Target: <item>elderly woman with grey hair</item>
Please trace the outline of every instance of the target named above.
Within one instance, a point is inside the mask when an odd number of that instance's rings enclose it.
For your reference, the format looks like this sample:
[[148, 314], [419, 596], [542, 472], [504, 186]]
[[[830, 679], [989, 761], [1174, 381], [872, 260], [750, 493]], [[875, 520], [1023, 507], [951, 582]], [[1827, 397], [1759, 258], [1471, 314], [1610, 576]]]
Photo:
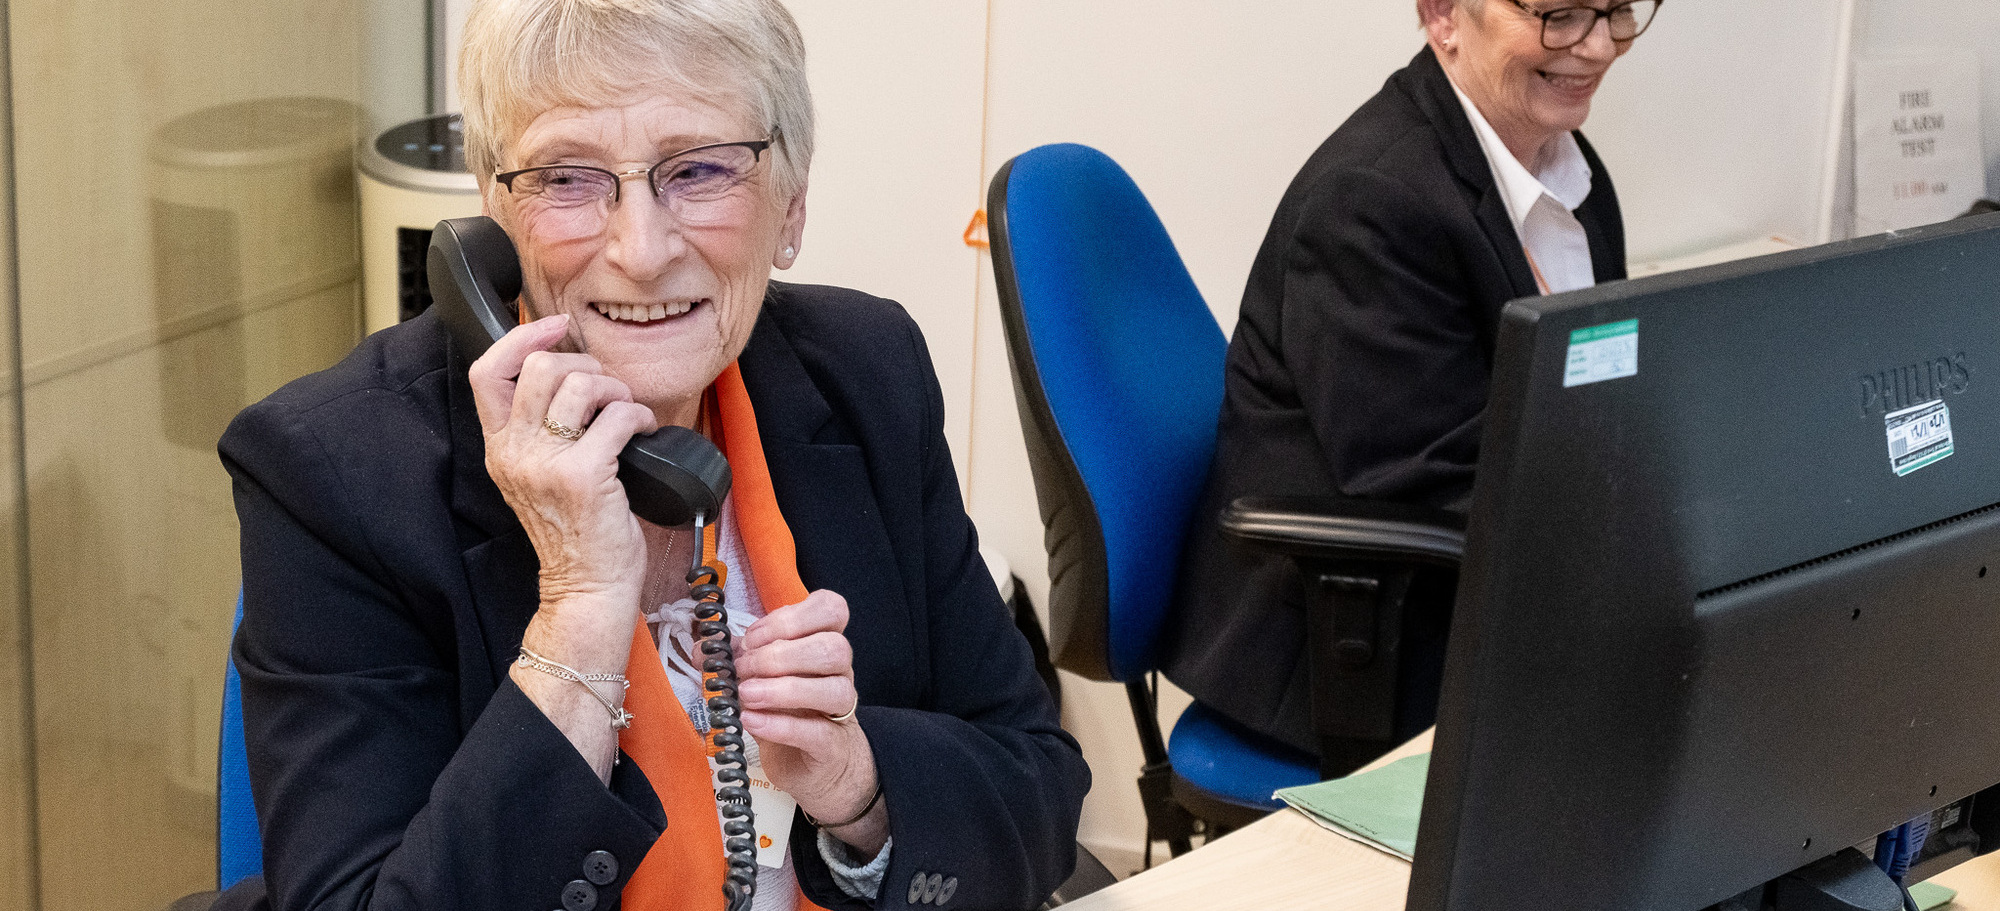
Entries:
[[[813, 118], [798, 28], [776, 0], [478, 0], [468, 22], [461, 65], [467, 149], [485, 207], [519, 252], [521, 324], [480, 355], [459, 349], [432, 313], [372, 336], [336, 367], [293, 383], [241, 414], [221, 442], [242, 518], [245, 616], [235, 643], [266, 873], [226, 892], [218, 907], [297, 909], [609, 909], [855, 907], [1034, 907], [1068, 874], [1087, 774], [978, 555], [942, 431], [942, 397], [918, 329], [896, 304], [851, 291], [771, 281], [801, 251]], [[699, 430], [727, 454], [736, 482], [705, 534], [636, 517], [617, 478], [617, 454], [633, 436], [668, 424]], [[699, 651], [697, 564], [718, 567], [739, 677], [740, 722], [714, 708]], [[747, 789], [755, 831], [738, 826], [728, 788]]]
[[[1305, 649], [1307, 597], [1291, 561], [1230, 548], [1214, 519], [1242, 496], [1339, 496], [1465, 511], [1471, 497], [1500, 308], [1512, 298], [1570, 290], [1626, 276], [1621, 212], [1608, 171], [1579, 131], [1607, 72], [1651, 23], [1661, 0], [1416, 0], [1427, 45], [1311, 154], [1281, 199], [1249, 278], [1228, 354], [1217, 450], [1196, 527], [1184, 557], [1164, 671], [1199, 700], [1249, 729], [1308, 754], [1319, 750]], [[1435, 708], [1453, 592], [1450, 576], [1419, 576], [1405, 598], [1396, 734], [1407, 737], [1429, 725]]]

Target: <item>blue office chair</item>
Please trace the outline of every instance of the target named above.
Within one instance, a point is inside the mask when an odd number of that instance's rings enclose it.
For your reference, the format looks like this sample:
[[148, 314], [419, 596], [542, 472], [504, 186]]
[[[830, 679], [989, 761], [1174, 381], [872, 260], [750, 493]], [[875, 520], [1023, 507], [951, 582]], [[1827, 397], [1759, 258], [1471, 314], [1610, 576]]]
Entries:
[[[217, 764], [218, 801], [217, 890], [190, 894], [171, 903], [165, 911], [206, 911], [221, 893], [241, 880], [262, 873], [262, 852], [257, 819], [251, 794], [241, 704], [241, 680], [232, 660], [225, 658], [224, 689]], [[243, 612], [242, 594], [239, 590], [232, 630], [241, 623]]]
[[[1352, 770], [1365, 752], [1342, 747], [1334, 764], [1234, 727], [1198, 702], [1183, 714], [1163, 746], [1151, 675], [1183, 544], [1213, 457], [1227, 343], [1152, 207], [1127, 174], [1104, 154], [1077, 144], [1038, 147], [1009, 161], [996, 175], [989, 191], [989, 232], [1016, 393], [1050, 557], [1052, 649], [1058, 666], [1093, 679], [1125, 683], [1146, 760], [1139, 781], [1150, 841], [1163, 838], [1177, 855], [1190, 847], [1191, 817], [1202, 820], [1210, 837], [1279, 808], [1272, 791]], [[1224, 533], [1245, 544], [1295, 555], [1316, 579], [1420, 560], [1455, 563], [1463, 538], [1448, 518], [1370, 503], [1331, 514], [1338, 502], [1245, 500], [1224, 515]], [[1357, 687], [1394, 706], [1394, 632], [1401, 618], [1366, 595], [1364, 633], [1332, 633], [1310, 652], [1368, 657], [1340, 672], [1336, 661], [1315, 661], [1315, 704], [1368, 703], [1349, 692]], [[1330, 742], [1359, 742], [1379, 755], [1396, 742], [1375, 710], [1359, 724], [1332, 721]]]
[[[250, 790], [248, 762], [244, 734], [241, 701], [241, 680], [233, 661], [225, 659], [225, 682], [218, 764], [218, 889], [227, 889], [242, 879], [261, 873], [263, 860], [257, 818]], [[239, 593], [232, 630], [241, 623], [243, 611], [242, 597]]]

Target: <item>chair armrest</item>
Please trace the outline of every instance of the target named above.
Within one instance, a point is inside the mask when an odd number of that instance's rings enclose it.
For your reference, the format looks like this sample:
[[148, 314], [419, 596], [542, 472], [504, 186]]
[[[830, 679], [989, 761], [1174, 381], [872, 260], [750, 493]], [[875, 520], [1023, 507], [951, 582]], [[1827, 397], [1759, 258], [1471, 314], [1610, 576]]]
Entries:
[[1324, 497], [1244, 497], [1236, 500], [1222, 512], [1219, 522], [1223, 536], [1267, 550], [1308, 558], [1415, 561], [1455, 568], [1461, 561], [1465, 544], [1464, 517], [1450, 511], [1414, 505]]
[[1305, 628], [1313, 717], [1321, 775], [1332, 777], [1347, 774], [1406, 739], [1410, 723], [1429, 724], [1435, 696], [1404, 680], [1405, 599], [1418, 578], [1443, 574], [1455, 578], [1465, 547], [1464, 518], [1456, 513], [1429, 507], [1329, 497], [1246, 497], [1233, 501], [1218, 520], [1225, 538], [1289, 558], [1299, 571], [1306, 607]]

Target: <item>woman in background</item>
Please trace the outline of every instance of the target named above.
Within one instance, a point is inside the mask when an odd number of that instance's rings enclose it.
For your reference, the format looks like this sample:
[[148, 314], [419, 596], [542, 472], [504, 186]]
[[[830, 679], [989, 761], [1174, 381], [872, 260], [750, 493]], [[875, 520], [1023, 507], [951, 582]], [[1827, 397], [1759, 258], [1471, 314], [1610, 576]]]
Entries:
[[[1217, 531], [1216, 518], [1235, 498], [1257, 495], [1338, 496], [1419, 504], [1464, 512], [1469, 504], [1499, 314], [1505, 301], [1626, 277], [1621, 215], [1608, 172], [1579, 131], [1605, 73], [1650, 23], [1661, 0], [1417, 0], [1428, 45], [1319, 147], [1288, 188], [1254, 264], [1228, 353], [1217, 453], [1183, 566], [1165, 673], [1194, 696], [1249, 730], [1309, 753], [1316, 751], [1305, 645], [1304, 592], [1288, 558], [1232, 551]], [[1399, 735], [1411, 736], [1432, 723], [1452, 593], [1450, 577], [1420, 577], [1406, 602]]]

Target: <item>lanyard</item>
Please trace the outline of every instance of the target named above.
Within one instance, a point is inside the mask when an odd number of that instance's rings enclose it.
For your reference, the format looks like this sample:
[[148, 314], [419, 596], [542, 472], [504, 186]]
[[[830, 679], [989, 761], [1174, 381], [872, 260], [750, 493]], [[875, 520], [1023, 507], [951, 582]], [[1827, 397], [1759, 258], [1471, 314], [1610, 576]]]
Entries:
[[1541, 294], [1548, 295], [1552, 293], [1550, 287], [1538, 266], [1533, 255], [1525, 244], [1522, 245], [1522, 251], [1528, 262]]

